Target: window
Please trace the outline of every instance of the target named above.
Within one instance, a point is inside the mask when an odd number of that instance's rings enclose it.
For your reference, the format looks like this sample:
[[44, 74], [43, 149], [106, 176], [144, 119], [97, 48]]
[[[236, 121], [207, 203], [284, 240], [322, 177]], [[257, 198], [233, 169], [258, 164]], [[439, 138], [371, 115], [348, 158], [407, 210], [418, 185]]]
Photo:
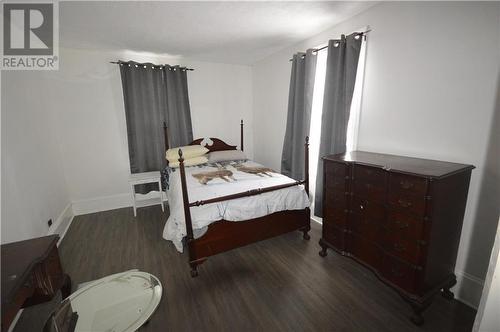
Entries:
[[366, 42], [363, 37], [359, 58], [354, 90], [353, 94], [353, 98], [351, 103], [350, 116], [348, 124], [347, 133], [346, 144], [347, 148], [347, 152], [353, 151], [357, 149], [357, 145], [359, 129], [359, 124], [361, 115], [362, 99], [363, 86], [364, 80], [364, 76], [366, 53]]
[[[310, 175], [309, 182], [311, 202], [312, 202], [311, 209], [314, 215], [314, 200], [316, 185], [317, 170], [319, 153], [319, 148], [321, 133], [321, 124], [324, 89], [326, 71], [327, 49], [325, 49], [318, 51], [317, 58], [314, 89], [313, 94], [313, 99], [311, 115], [310, 134], [310, 147], [309, 151], [310, 155]], [[313, 215], [313, 220], [317, 220], [316, 218], [321, 219]]]
[[[314, 198], [316, 186], [317, 169], [319, 154], [319, 148], [321, 133], [321, 129], [322, 111], [326, 71], [327, 55], [328, 55], [327, 48], [318, 51], [317, 58], [311, 117], [310, 132], [310, 195], [312, 199], [312, 203], [311, 210], [314, 211]], [[348, 124], [346, 144], [347, 152], [356, 150], [357, 144], [360, 117], [362, 102], [362, 92], [363, 88], [366, 46], [366, 41], [363, 39], [361, 47], [354, 91], [351, 105], [350, 116]], [[313, 220], [320, 222], [321, 218], [313, 216]], [[325, 47], [325, 44], [317, 46], [317, 48]], [[360, 29], [359, 31], [364, 31], [367, 29]]]

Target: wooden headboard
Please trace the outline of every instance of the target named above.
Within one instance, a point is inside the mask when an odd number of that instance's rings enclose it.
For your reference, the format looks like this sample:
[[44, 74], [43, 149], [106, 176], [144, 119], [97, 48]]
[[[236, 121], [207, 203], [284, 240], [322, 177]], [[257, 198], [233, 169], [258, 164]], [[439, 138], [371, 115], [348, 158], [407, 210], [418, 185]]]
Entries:
[[188, 145], [202, 145], [207, 148], [210, 152], [219, 151], [232, 150], [236, 150], [238, 146], [229, 145], [220, 139], [216, 138], [208, 138], [212, 141], [212, 145], [208, 145], [208, 141], [203, 144], [202, 143], [204, 139], [199, 138], [193, 141]]
[[[206, 138], [199, 138], [194, 140], [187, 145], [202, 145], [207, 148], [211, 152], [218, 151], [233, 150], [237, 150], [237, 145], [230, 145], [226, 143], [222, 140], [218, 138], [209, 138], [212, 143], [211, 145], [208, 145], [208, 142], [202, 143]], [[164, 132], [165, 146], [165, 150], [169, 149], [168, 133], [168, 129], [165, 122], [163, 124]], [[244, 144], [243, 135], [243, 120], [241, 120], [240, 125], [240, 146], [242, 152], [243, 150], [243, 142]]]

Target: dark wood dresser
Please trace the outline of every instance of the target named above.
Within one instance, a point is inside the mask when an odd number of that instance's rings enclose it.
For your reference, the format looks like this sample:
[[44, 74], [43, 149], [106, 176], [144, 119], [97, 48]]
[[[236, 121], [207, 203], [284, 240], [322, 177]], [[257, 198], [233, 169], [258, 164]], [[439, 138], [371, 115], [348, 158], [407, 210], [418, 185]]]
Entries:
[[343, 255], [351, 257], [371, 269], [381, 280], [394, 289], [410, 304], [413, 310], [412, 321], [418, 325], [423, 323], [422, 313], [430, 304], [434, 295], [440, 292], [447, 298], [454, 298], [449, 289], [457, 283], [454, 272], [471, 172], [475, 166], [367, 152], [354, 152], [324, 157], [324, 179], [323, 226], [320, 256], [327, 256], [327, 248], [332, 248]]
[[1, 298], [2, 304], [1, 308], [2, 314], [1, 331], [7, 331], [18, 311], [22, 308], [48, 301], [50, 301], [59, 289], [61, 290], [63, 299], [70, 295], [71, 289], [71, 281], [68, 275], [64, 274], [62, 269], [57, 247], [58, 235], [52, 235], [43, 237], [1, 245]]

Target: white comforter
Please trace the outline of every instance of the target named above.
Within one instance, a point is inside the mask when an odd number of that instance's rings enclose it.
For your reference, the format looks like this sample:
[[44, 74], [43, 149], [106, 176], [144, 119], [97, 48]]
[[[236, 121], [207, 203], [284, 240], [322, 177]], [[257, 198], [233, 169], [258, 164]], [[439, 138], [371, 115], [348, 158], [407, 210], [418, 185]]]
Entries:
[[[218, 220], [239, 221], [261, 217], [278, 211], [303, 209], [311, 205], [303, 186], [293, 186], [286, 188], [257, 195], [190, 208], [193, 228], [195, 237], [200, 237], [205, 233], [208, 225]], [[231, 165], [225, 166], [226, 169], [232, 171], [234, 179], [227, 182], [220, 178], [213, 179], [205, 185], [201, 184], [192, 174], [209, 171], [214, 171], [218, 168], [208, 165], [186, 167], [186, 176], [188, 192], [190, 202], [209, 199], [254, 189], [274, 186], [294, 182], [294, 180], [278, 173], [270, 173], [271, 177], [265, 175], [259, 176], [238, 171]], [[179, 169], [177, 168], [170, 172], [169, 181], [170, 185], [167, 194], [170, 210], [170, 215], [165, 226], [163, 233], [164, 238], [173, 242], [179, 252], [183, 252], [182, 240], [186, 233], [186, 229]], [[249, 166], [262, 166], [254, 162], [248, 161], [243, 164]]]

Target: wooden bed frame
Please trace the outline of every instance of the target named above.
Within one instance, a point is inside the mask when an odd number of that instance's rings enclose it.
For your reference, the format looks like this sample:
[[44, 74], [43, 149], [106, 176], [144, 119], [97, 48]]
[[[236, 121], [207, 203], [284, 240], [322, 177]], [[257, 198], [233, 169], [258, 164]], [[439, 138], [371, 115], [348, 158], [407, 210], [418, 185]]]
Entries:
[[[310, 209], [306, 208], [302, 210], [285, 210], [261, 217], [238, 222], [219, 220], [209, 225], [206, 233], [198, 239], [194, 239], [190, 209], [192, 207], [261, 194], [267, 192], [278, 190], [298, 185], [304, 185], [307, 195], [309, 195], [309, 183], [308, 167], [309, 147], [308, 136], [305, 140], [305, 176], [303, 180], [292, 183], [251, 190], [201, 201], [190, 202], [186, 182], [184, 161], [181, 149], [179, 149], [179, 163], [186, 228], [186, 245], [187, 243], [192, 278], [198, 275], [197, 267], [205, 261], [208, 257], [266, 239], [294, 231], [302, 231], [304, 239], [309, 240], [310, 220]], [[215, 151], [236, 150], [236, 146], [229, 145], [217, 138], [210, 138], [212, 145], [202, 144], [211, 152]], [[243, 119], [240, 124], [241, 142], [241, 149], [243, 152]], [[204, 139], [196, 139], [189, 145], [200, 145]], [[166, 148], [168, 146], [167, 128], [164, 123]]]

